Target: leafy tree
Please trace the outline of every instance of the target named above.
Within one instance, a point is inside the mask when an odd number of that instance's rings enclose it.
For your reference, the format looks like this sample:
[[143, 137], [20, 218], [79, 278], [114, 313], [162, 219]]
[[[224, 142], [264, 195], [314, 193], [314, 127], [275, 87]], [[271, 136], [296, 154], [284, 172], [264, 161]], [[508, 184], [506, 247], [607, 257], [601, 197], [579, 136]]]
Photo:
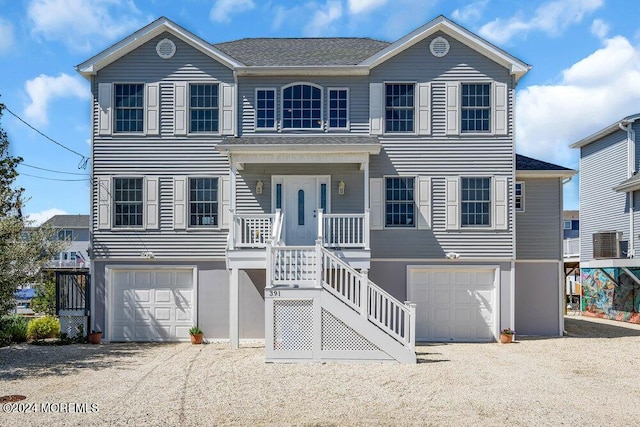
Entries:
[[47, 315], [54, 316], [55, 314], [56, 290], [55, 281], [55, 277], [52, 273], [43, 274], [43, 277], [41, 281], [35, 285], [36, 295], [31, 301], [30, 308], [36, 313], [43, 313]]
[[[33, 228], [22, 216], [23, 198], [24, 188], [14, 188], [14, 183], [18, 175], [16, 168], [23, 158], [11, 156], [9, 152], [9, 142], [7, 134], [0, 125], [0, 315], [9, 312], [15, 305], [14, 293], [20, 285], [35, 282], [42, 268], [53, 256], [64, 248], [64, 242], [51, 240], [54, 230], [48, 227]], [[0, 120], [4, 109], [4, 104], [0, 104]]]

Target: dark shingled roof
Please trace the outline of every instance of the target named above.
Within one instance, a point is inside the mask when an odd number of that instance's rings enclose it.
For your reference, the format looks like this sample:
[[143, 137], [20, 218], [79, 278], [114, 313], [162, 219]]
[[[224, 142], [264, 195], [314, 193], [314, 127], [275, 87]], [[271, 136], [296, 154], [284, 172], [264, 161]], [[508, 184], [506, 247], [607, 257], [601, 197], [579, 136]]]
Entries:
[[340, 66], [355, 65], [370, 57], [388, 46], [391, 43], [367, 38], [247, 38], [213, 45], [216, 48], [248, 66]]
[[222, 145], [285, 145], [290, 144], [294, 145], [313, 144], [335, 145], [354, 144], [379, 144], [378, 138], [369, 136], [342, 136], [326, 135], [318, 136], [292, 135], [290, 136], [262, 136], [228, 137], [224, 139]]
[[516, 170], [522, 171], [526, 170], [533, 171], [571, 171], [572, 169], [550, 163], [524, 156], [516, 153]]
[[81, 215], [56, 215], [46, 221], [43, 225], [46, 225], [57, 228], [76, 229], [80, 228], [87, 229], [89, 228], [89, 215]]

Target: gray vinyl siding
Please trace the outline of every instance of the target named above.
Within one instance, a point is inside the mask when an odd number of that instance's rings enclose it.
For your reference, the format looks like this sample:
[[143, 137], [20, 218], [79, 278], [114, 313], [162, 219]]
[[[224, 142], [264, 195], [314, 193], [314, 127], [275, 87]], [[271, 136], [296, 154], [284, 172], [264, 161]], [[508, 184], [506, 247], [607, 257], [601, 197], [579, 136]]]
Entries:
[[[370, 82], [385, 82], [404, 81], [420, 83], [431, 82], [431, 136], [407, 135], [387, 135], [380, 138], [383, 148], [379, 156], [371, 156], [370, 173], [372, 178], [380, 178], [386, 175], [419, 175], [432, 177], [432, 230], [400, 229], [389, 229], [371, 232], [372, 258], [441, 258], [449, 251], [460, 253], [463, 258], [510, 258], [514, 257], [513, 240], [513, 219], [510, 211], [509, 230], [476, 230], [446, 231], [445, 226], [445, 177], [462, 176], [507, 176], [509, 189], [513, 188], [514, 159], [512, 134], [513, 126], [513, 81], [508, 70], [447, 35], [437, 33], [374, 68], [370, 76]], [[445, 136], [445, 87], [447, 81], [490, 82], [495, 80], [508, 85], [508, 116], [509, 130], [507, 135], [499, 136], [488, 134]], [[444, 58], [436, 58], [429, 52], [429, 44], [436, 36], [444, 36], [452, 44], [449, 52]], [[512, 194], [509, 190], [509, 207], [512, 203]]]
[[[276, 88], [276, 119], [281, 120], [282, 87], [293, 83], [311, 83], [321, 86], [323, 91], [323, 119], [327, 124], [328, 116], [328, 88], [349, 88], [349, 133], [369, 134], [369, 79], [365, 76], [341, 77], [241, 77], [238, 82], [240, 110], [238, 127], [244, 135], [256, 133], [263, 134], [274, 134], [278, 131], [255, 130], [255, 89], [260, 88]], [[277, 134], [296, 133], [310, 133], [314, 134], [323, 133], [322, 130], [316, 129], [307, 131], [296, 131], [284, 130]], [[329, 132], [344, 132], [327, 129], [325, 124], [324, 131]]]
[[[233, 74], [230, 69], [200, 52], [168, 33], [164, 33], [131, 52], [112, 64], [99, 71], [92, 81], [93, 101], [93, 134], [92, 157], [93, 176], [141, 176], [158, 177], [160, 190], [159, 217], [160, 229], [142, 231], [112, 230], [97, 230], [97, 180], [94, 180], [92, 199], [93, 257], [97, 259], [108, 258], [139, 258], [142, 251], [151, 251], [156, 258], [184, 259], [203, 258], [224, 260], [227, 229], [177, 231], [173, 229], [173, 177], [178, 176], [228, 176], [229, 166], [227, 157], [219, 153], [214, 147], [223, 139], [218, 135], [198, 135], [178, 136], [174, 134], [174, 81], [212, 82], [217, 81], [233, 84]], [[97, 96], [99, 83], [115, 83], [119, 82], [160, 83], [160, 134], [151, 136], [115, 134], [105, 136], [98, 133], [98, 113]], [[157, 42], [167, 36], [176, 43], [176, 54], [166, 61], [158, 56], [155, 49]], [[219, 181], [219, 191], [223, 182]]]
[[580, 173], [580, 250], [580, 258], [581, 262], [593, 260], [592, 236], [595, 232], [607, 230], [623, 231], [623, 240], [629, 239], [629, 211], [627, 194], [613, 191], [612, 188], [628, 178], [627, 169], [627, 133], [621, 130], [581, 148]]
[[[364, 173], [359, 170], [359, 165], [353, 164], [246, 164], [244, 170], [238, 173], [236, 209], [238, 213], [269, 213], [273, 211], [271, 204], [272, 175], [329, 175], [331, 188], [331, 213], [364, 213]], [[258, 180], [263, 180], [263, 195], [255, 195], [255, 188]], [[345, 195], [338, 195], [338, 184], [341, 180], [345, 182]]]
[[516, 212], [516, 259], [534, 259], [557, 260], [562, 259], [561, 234], [562, 184], [560, 178], [546, 178], [536, 179], [529, 178], [516, 180], [524, 182], [524, 196], [525, 212]]

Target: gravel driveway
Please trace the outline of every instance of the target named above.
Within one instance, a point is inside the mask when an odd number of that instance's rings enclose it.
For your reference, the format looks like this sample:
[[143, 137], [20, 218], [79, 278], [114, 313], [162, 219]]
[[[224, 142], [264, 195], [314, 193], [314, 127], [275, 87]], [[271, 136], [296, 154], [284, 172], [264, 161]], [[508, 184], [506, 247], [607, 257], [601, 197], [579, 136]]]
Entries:
[[403, 365], [391, 363], [265, 364], [262, 346], [246, 346], [234, 352], [222, 344], [194, 346], [187, 344], [122, 344], [46, 347], [23, 345], [0, 349], [0, 396], [18, 394], [28, 398], [8, 409], [30, 412], [0, 413], [0, 425], [256, 425], [270, 424], [327, 425], [640, 425], [640, 326], [570, 316], [566, 318], [567, 337], [551, 339], [520, 339], [516, 344], [437, 344], [418, 346], [418, 365]]

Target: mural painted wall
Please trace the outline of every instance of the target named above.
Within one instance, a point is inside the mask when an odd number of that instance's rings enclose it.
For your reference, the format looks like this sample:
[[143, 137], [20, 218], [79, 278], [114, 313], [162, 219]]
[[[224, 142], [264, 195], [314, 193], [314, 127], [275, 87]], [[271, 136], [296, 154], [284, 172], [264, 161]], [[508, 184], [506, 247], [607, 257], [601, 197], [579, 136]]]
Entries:
[[[581, 274], [583, 294], [583, 306], [584, 314], [616, 320], [640, 324], [640, 284], [625, 271], [621, 268], [590, 269], [581, 269]], [[640, 279], [640, 268], [628, 268], [636, 277]]]

